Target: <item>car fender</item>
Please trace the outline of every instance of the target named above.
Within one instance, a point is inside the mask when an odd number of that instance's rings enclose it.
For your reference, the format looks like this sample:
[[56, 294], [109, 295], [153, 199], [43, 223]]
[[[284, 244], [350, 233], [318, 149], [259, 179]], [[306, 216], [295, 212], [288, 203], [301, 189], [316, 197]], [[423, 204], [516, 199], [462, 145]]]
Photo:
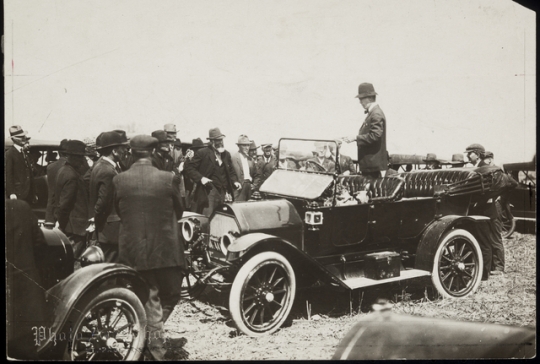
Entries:
[[318, 279], [326, 283], [345, 288], [347, 287], [321, 264], [290, 242], [282, 238], [272, 235], [264, 233], [251, 233], [240, 237], [236, 239], [228, 246], [229, 256], [237, 256], [233, 259], [229, 259], [234, 263], [243, 264], [256, 254], [266, 251], [274, 251], [283, 255], [291, 264], [298, 278], [303, 281], [308, 281], [312, 279]]
[[421, 236], [416, 255], [415, 268], [423, 270], [432, 271], [433, 268], [434, 258], [439, 242], [443, 235], [448, 231], [456, 227], [460, 227], [469, 232], [478, 240], [479, 238], [478, 230], [479, 225], [489, 223], [490, 217], [473, 215], [469, 216], [451, 215], [447, 215], [431, 223]]
[[44, 345], [37, 350], [41, 353], [45, 352], [51, 345], [56, 346], [56, 341], [62, 338], [60, 336], [69, 337], [70, 332], [66, 324], [68, 318], [82, 297], [88, 294], [92, 294], [104, 285], [108, 284], [126, 287], [132, 290], [139, 298], [144, 305], [148, 299], [149, 291], [148, 285], [142, 276], [132, 268], [121, 264], [104, 263], [100, 263], [84, 267], [76, 271], [68, 277], [57, 284], [47, 291], [46, 296], [47, 304], [54, 320], [50, 325], [49, 332], [56, 334], [53, 336], [49, 335]]

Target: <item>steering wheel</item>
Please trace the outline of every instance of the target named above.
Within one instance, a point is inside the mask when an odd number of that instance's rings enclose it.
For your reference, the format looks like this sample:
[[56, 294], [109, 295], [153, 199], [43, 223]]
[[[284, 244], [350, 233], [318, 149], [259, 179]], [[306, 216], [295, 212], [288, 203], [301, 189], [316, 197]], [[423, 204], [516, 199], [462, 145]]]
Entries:
[[[316, 161], [311, 160], [307, 160], [306, 163], [306, 170], [312, 170], [318, 172], [325, 172], [327, 171], [325, 167]], [[312, 166], [311, 169], [309, 169], [311, 165]]]

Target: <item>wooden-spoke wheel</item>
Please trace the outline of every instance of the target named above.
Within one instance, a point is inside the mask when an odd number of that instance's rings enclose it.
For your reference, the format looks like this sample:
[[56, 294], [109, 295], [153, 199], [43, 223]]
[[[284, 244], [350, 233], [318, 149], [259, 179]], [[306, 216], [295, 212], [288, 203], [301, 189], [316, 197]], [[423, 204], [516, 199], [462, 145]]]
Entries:
[[502, 237], [504, 238], [508, 238], [512, 235], [516, 228], [516, 222], [511, 212], [510, 207], [511, 206], [503, 206], [497, 201], [496, 203], [500, 204], [501, 217], [502, 227]]
[[90, 360], [137, 360], [141, 355], [145, 342], [146, 315], [142, 304], [138, 297], [131, 291], [125, 288], [113, 288], [104, 291], [93, 297], [79, 309], [75, 309], [71, 317], [74, 323], [73, 329], [70, 333], [71, 343], [66, 349], [65, 358], [69, 360], [85, 361]]
[[449, 231], [441, 240], [435, 255], [432, 279], [435, 286], [441, 295], [445, 297], [463, 298], [475, 292], [481, 282], [483, 262], [482, 255], [478, 242], [469, 232], [461, 229]]
[[184, 272], [184, 276], [181, 283], [181, 298], [187, 300], [192, 300], [198, 298], [205, 289], [207, 285], [201, 281], [204, 275], [202, 271], [198, 267], [197, 262], [193, 262], [192, 256], [186, 254], [186, 258], [187, 268]]
[[273, 252], [264, 252], [253, 257], [241, 268], [236, 276], [231, 289], [229, 300], [229, 308], [233, 319], [239, 330], [250, 336], [259, 336], [272, 333], [278, 330], [286, 320], [292, 307], [296, 289], [295, 274], [289, 262], [280, 254]]

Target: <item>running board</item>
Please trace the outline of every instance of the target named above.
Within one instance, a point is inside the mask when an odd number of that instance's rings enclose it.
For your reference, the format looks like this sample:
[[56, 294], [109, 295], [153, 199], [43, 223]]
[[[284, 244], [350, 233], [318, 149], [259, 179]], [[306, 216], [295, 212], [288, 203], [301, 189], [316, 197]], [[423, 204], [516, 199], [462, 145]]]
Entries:
[[415, 269], [411, 269], [409, 270], [402, 270], [399, 277], [395, 277], [384, 279], [376, 280], [363, 277], [353, 278], [348, 279], [343, 281], [343, 282], [348, 288], [352, 290], [365, 287], [377, 285], [409, 279], [426, 276], [431, 276], [431, 272], [423, 270]]

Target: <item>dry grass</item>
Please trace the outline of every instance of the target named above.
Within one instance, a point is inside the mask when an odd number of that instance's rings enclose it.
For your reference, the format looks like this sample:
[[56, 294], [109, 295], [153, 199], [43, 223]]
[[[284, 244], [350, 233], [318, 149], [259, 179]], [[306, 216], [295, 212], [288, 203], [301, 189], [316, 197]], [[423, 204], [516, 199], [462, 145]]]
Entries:
[[[361, 309], [350, 315], [348, 293], [336, 293], [327, 289], [298, 293], [291, 317], [292, 324], [283, 328], [273, 335], [256, 338], [239, 335], [232, 322], [225, 307], [227, 302], [227, 296], [207, 292], [200, 301], [182, 302], [178, 305], [165, 326], [169, 336], [176, 339], [169, 344], [171, 348], [170, 359], [210, 360], [305, 359], [330, 359], [338, 343], [352, 325], [367, 312], [378, 297], [389, 298], [394, 313], [468, 321], [486, 322], [519, 326], [536, 326], [536, 235], [514, 233], [513, 239], [505, 240], [506, 264], [506, 275], [493, 277], [482, 283], [476, 294], [466, 299], [439, 299], [427, 279], [413, 284], [407, 282], [366, 291], [359, 298]], [[312, 305], [309, 321], [305, 302]]]

